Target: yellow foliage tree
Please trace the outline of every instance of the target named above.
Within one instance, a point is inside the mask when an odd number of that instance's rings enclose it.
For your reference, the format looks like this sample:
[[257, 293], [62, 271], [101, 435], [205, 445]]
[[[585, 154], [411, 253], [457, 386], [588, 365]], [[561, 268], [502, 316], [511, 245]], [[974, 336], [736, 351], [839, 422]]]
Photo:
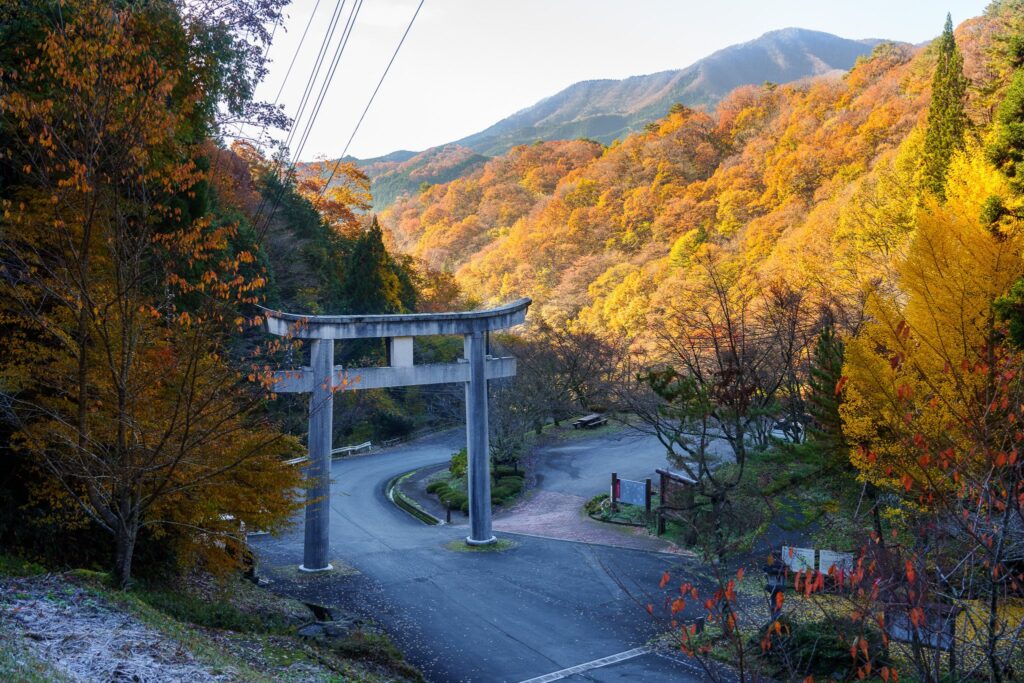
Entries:
[[950, 166], [947, 203], [930, 203], [918, 212], [915, 230], [905, 257], [896, 265], [896, 292], [877, 292], [868, 301], [869, 324], [848, 345], [844, 371], [847, 392], [842, 411], [846, 432], [855, 449], [850, 458], [868, 480], [880, 486], [908, 487], [911, 480], [931, 476], [934, 463], [913, 446], [916, 434], [927, 440], [967, 441], [963, 426], [977, 423], [968, 413], [990, 379], [981, 369], [992, 366], [996, 327], [992, 305], [1024, 272], [1021, 235], [1016, 225], [995, 230], [981, 220], [984, 203], [991, 196], [1011, 197], [1003, 178], [982, 160], [976, 149], [957, 156]]

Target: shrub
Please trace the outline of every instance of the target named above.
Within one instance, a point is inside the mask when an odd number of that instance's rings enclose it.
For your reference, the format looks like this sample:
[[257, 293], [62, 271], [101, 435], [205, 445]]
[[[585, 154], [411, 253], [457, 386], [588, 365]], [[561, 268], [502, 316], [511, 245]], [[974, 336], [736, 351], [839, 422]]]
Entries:
[[593, 498], [584, 505], [584, 511], [588, 514], [595, 514], [599, 512], [603, 509], [605, 501], [609, 499], [609, 494], [605, 493], [601, 493]]
[[491, 492], [491, 500], [493, 504], [500, 504], [504, 503], [506, 499], [509, 499], [515, 496], [515, 491], [512, 490], [503, 486], [495, 486]]
[[496, 465], [492, 470], [494, 478], [502, 478], [512, 476], [522, 477], [522, 473], [512, 466], [504, 465]]
[[[881, 648], [881, 636], [875, 629], [867, 629], [845, 617], [833, 620], [804, 623], [782, 617], [779, 621], [782, 628], [782, 635], [770, 634], [771, 646], [762, 656], [768, 661], [771, 674], [778, 678], [795, 674], [800, 678], [807, 676], [824, 679], [838, 675], [843, 678], [850, 674], [851, 665], [850, 646], [858, 636], [867, 637], [869, 652], [878, 652]], [[764, 636], [763, 632], [751, 641], [758, 646]]]
[[447, 482], [443, 480], [437, 480], [431, 482], [426, 486], [426, 490], [428, 493], [437, 494], [444, 490], [448, 488]]
[[15, 556], [0, 554], [0, 576], [22, 577], [40, 575], [46, 573], [46, 569], [40, 565], [20, 558]]
[[423, 681], [422, 675], [413, 667], [406, 662], [400, 650], [383, 634], [371, 633], [361, 629], [349, 634], [344, 640], [338, 642], [333, 646], [336, 652], [346, 658], [371, 662], [381, 665], [410, 679], [417, 681]]
[[464, 504], [468, 503], [468, 495], [462, 491], [453, 490], [449, 488], [444, 491], [440, 496], [442, 504], [451, 509], [461, 509]]
[[520, 476], [505, 476], [507, 477], [502, 477], [497, 480], [496, 485], [500, 487], [510, 489], [514, 495], [523, 490], [524, 484], [524, 479]]
[[158, 610], [180, 621], [210, 628], [251, 633], [279, 633], [288, 632], [289, 628], [283, 619], [272, 618], [266, 619], [244, 612], [227, 601], [212, 599], [189, 595], [179, 591], [161, 590], [140, 590], [135, 593], [139, 599]]
[[449, 467], [450, 473], [455, 477], [461, 477], [466, 475], [468, 464], [468, 457], [467, 450], [464, 448], [452, 455]]

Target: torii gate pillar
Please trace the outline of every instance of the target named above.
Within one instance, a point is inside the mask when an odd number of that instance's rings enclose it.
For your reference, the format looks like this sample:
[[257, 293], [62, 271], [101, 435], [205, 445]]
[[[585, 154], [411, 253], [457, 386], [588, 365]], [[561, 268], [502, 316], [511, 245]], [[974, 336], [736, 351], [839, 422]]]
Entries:
[[496, 541], [491, 530], [491, 509], [487, 382], [485, 376], [486, 332], [475, 332], [464, 336], [464, 356], [470, 367], [470, 380], [466, 385], [466, 413], [468, 488], [471, 534], [465, 541], [470, 545], [486, 545]]
[[334, 339], [313, 339], [311, 345], [311, 373], [322, 380], [314, 382], [309, 402], [308, 449], [310, 463], [308, 467], [307, 502], [304, 532], [304, 558], [300, 569], [308, 571], [332, 570], [329, 560], [330, 473], [333, 427], [333, 391], [334, 345]]
[[[515, 375], [515, 358], [491, 358], [487, 353], [487, 336], [490, 331], [507, 328], [524, 322], [530, 299], [522, 299], [491, 310], [451, 313], [380, 315], [305, 316], [265, 310], [267, 329], [272, 334], [311, 340], [311, 365], [300, 370], [275, 372], [275, 393], [311, 393], [308, 448], [310, 460], [306, 512], [304, 557], [300, 568], [306, 571], [329, 571], [330, 478], [333, 392], [337, 389], [366, 389], [460, 382], [465, 383], [470, 529], [467, 545], [486, 545], [496, 541], [491, 529], [490, 464], [488, 438], [487, 380]], [[347, 370], [333, 365], [334, 339], [385, 338], [389, 341], [389, 366]], [[413, 336], [458, 334], [464, 336], [464, 359], [452, 364], [420, 365], [413, 364]]]

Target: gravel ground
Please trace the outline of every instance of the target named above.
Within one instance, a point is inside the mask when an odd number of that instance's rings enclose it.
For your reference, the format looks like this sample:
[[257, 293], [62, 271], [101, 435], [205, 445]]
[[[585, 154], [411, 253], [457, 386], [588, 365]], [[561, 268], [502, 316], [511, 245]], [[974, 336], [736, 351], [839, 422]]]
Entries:
[[54, 576], [0, 580], [0, 629], [18, 631], [33, 655], [48, 662], [72, 681], [157, 681], [170, 683], [200, 681], [219, 681], [238, 680], [230, 670], [215, 671], [198, 662], [186, 648], [90, 592]]
[[591, 519], [582, 510], [587, 498], [564, 493], [536, 489], [525, 499], [495, 518], [493, 526], [496, 531], [526, 534], [550, 538], [656, 552], [665, 552], [682, 555], [690, 553], [667, 541], [648, 535], [645, 529], [601, 523]]

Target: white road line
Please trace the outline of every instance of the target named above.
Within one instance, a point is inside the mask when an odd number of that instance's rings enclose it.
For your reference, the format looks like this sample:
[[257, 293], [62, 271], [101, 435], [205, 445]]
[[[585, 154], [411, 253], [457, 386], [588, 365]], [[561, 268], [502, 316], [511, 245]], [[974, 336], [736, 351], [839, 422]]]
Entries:
[[549, 683], [566, 678], [573, 675], [628, 660], [649, 653], [651, 648], [643, 646], [613, 655], [533, 678], [520, 682], [524, 683]]

